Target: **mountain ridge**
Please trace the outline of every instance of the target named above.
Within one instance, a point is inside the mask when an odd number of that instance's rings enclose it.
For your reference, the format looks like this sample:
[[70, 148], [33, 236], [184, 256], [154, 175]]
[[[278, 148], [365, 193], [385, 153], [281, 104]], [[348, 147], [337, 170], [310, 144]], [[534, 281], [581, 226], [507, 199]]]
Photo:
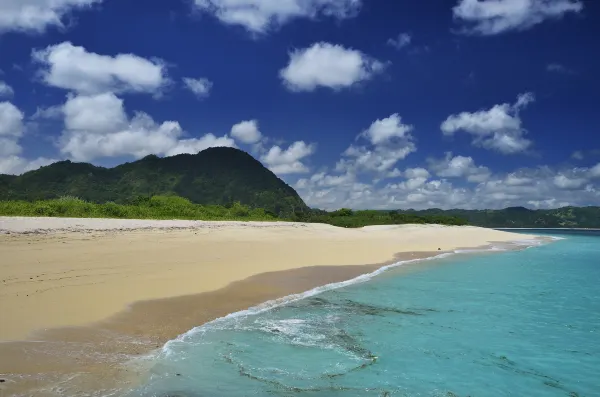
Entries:
[[279, 215], [309, 210], [297, 192], [251, 155], [239, 149], [226, 147], [215, 147], [206, 149], [196, 154], [182, 154], [169, 157], [147, 156], [139, 160], [118, 165], [110, 168], [64, 160], [18, 176], [0, 175], [0, 200], [21, 200], [32, 201], [58, 198], [62, 196], [75, 196], [88, 201], [98, 203], [108, 202], [125, 203], [130, 202], [140, 196], [148, 197], [156, 195], [177, 195], [188, 199], [194, 203], [208, 205], [230, 205], [236, 202], [253, 207], [259, 207]]

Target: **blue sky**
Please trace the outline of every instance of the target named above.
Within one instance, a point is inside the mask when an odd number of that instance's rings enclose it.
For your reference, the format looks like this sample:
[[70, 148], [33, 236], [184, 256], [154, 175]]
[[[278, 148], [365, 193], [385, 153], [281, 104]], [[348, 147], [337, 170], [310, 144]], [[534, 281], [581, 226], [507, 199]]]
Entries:
[[153, 153], [164, 156], [198, 151], [211, 146], [235, 146], [248, 151], [296, 189], [309, 205], [322, 208], [499, 208], [518, 205], [534, 208], [600, 204], [600, 78], [596, 75], [600, 69], [600, 2], [578, 0], [149, 0], [1, 0], [0, 13], [0, 173], [19, 174], [62, 159], [112, 166]]

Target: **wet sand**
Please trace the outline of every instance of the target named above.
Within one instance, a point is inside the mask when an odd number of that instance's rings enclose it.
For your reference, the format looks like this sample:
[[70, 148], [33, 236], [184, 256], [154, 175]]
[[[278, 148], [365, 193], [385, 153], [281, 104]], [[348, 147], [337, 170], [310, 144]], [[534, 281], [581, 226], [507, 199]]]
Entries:
[[[344, 281], [375, 270], [385, 263], [426, 257], [439, 254], [438, 247], [448, 251], [460, 247], [473, 247], [496, 241], [509, 241], [528, 237], [485, 229], [411, 225], [347, 230], [324, 225], [281, 224], [277, 225], [228, 224], [222, 223], [204, 223], [199, 227], [181, 229], [64, 231], [56, 232], [15, 233], [0, 235], [0, 286], [0, 308], [3, 314], [0, 330], [0, 369], [0, 395], [81, 395], [85, 392], [125, 388], [139, 381], [144, 366], [124, 365], [127, 361], [146, 355], [187, 330], [219, 317], [274, 299], [301, 292], [332, 282]], [[50, 384], [55, 386], [54, 391], [47, 392]]]

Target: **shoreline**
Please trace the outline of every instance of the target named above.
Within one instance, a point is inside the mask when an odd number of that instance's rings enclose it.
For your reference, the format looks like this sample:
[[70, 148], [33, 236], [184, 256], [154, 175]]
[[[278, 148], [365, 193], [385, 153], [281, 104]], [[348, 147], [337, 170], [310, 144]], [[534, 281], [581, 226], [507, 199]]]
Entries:
[[[121, 254], [118, 258], [123, 260], [132, 244], [142, 244], [149, 249], [148, 258], [152, 257], [153, 235], [160, 236], [170, 249], [183, 241], [194, 244], [193, 250], [203, 251], [206, 246], [196, 247], [200, 239], [208, 239], [211, 244], [228, 237], [228, 244], [217, 249], [222, 254], [227, 247], [236, 248], [238, 258], [252, 265], [247, 277], [238, 267], [229, 276], [230, 281], [221, 286], [215, 278], [208, 289], [197, 288], [201, 292], [134, 301], [98, 320], [35, 331], [27, 340], [0, 343], [0, 378], [7, 380], [0, 385], [0, 396], [4, 390], [13, 392], [38, 390], [37, 395], [50, 384], [60, 384], [64, 395], [75, 395], [85, 391], [106, 389], [108, 378], [125, 387], [138, 382], [145, 369], [125, 364], [133, 360], [140, 364], [140, 358], [164, 346], [169, 341], [207, 322], [272, 301], [335, 283], [345, 282], [350, 285], [356, 277], [372, 277], [385, 271], [386, 267], [406, 261], [418, 260], [461, 251], [460, 247], [470, 247], [464, 253], [474, 252], [484, 253], [495, 240], [507, 245], [513, 240], [528, 240], [535, 236], [511, 234], [472, 227], [417, 226], [411, 225], [350, 230], [321, 225], [293, 225], [262, 225], [221, 223], [217, 225], [209, 222], [201, 225], [200, 229], [139, 231], [105, 230], [88, 233], [74, 232], [36, 235], [11, 233], [0, 239], [0, 250], [9, 246], [8, 242], [24, 243], [33, 238], [39, 243], [60, 249], [64, 260], [65, 246], [78, 241], [86, 249], [105, 241]], [[249, 232], [252, 236], [251, 245], [258, 245], [257, 257], [271, 264], [252, 262], [248, 244]], [[286, 249], [274, 255], [267, 251], [287, 242]], [[79, 373], [77, 378], [61, 384], [61, 378]], [[285, 260], [291, 262], [273, 267], [273, 260]], [[418, 249], [397, 253], [403, 245]], [[420, 239], [437, 241], [419, 245]], [[443, 251], [432, 248], [438, 245], [448, 248]], [[184, 267], [183, 277], [188, 275], [189, 268]], [[115, 244], [125, 238], [126, 245]], [[209, 227], [209, 233], [197, 233]], [[487, 244], [464, 244], [475, 241]], [[138, 275], [140, 282], [148, 281]], [[115, 289], [103, 289], [107, 293]]]
[[[101, 321], [78, 327], [63, 327], [34, 332], [29, 340], [0, 342], [0, 378], [6, 381], [0, 385], [0, 396], [4, 390], [9, 393], [34, 393], [37, 397], [76, 396], [90, 391], [99, 392], [107, 396], [120, 391], [128, 391], [142, 382], [149, 368], [145, 365], [164, 350], [169, 343], [182, 337], [200, 327], [257, 308], [256, 313], [307, 297], [307, 292], [336, 284], [353, 285], [356, 279], [366, 276], [365, 281], [383, 272], [389, 268], [436, 258], [448, 253], [432, 252], [400, 253], [392, 260], [380, 264], [336, 266], [312, 266], [258, 274], [235, 282], [219, 290], [184, 296], [134, 302], [120, 312]], [[67, 377], [69, 384], [60, 386], [64, 394], [49, 392], [48, 387], [62, 384]]]

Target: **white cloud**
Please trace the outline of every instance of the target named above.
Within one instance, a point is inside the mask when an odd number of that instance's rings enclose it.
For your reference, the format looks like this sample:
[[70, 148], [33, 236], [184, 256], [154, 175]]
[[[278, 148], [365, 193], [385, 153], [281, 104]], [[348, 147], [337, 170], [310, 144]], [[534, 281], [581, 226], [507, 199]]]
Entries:
[[439, 160], [433, 159], [428, 159], [430, 169], [438, 176], [448, 178], [465, 178], [470, 182], [480, 183], [489, 179], [491, 172], [487, 167], [481, 166], [477, 166], [471, 157], [459, 156], [453, 156], [452, 153], [448, 152], [444, 159]]
[[462, 32], [467, 34], [486, 35], [494, 35], [512, 31], [520, 31], [528, 29], [547, 20], [560, 18], [569, 13], [577, 13], [583, 11], [583, 3], [578, 0], [459, 0], [457, 5], [453, 9], [453, 15], [456, 21], [463, 24]]
[[211, 147], [235, 147], [235, 143], [234, 140], [226, 136], [219, 137], [211, 133], [207, 133], [199, 138], [179, 139], [174, 146], [163, 152], [167, 156], [172, 156], [180, 154], [194, 154]]
[[415, 128], [411, 125], [403, 124], [401, 117], [397, 114], [393, 114], [386, 118], [377, 120], [372, 123], [369, 128], [359, 134], [357, 138], [366, 140], [368, 144], [360, 145], [351, 145], [344, 152], [341, 159], [336, 163], [336, 171], [357, 173], [366, 172], [389, 175], [398, 161], [404, 159], [411, 153], [416, 151], [416, 146], [414, 142], [414, 138], [410, 132]]
[[56, 26], [64, 29], [63, 18], [73, 10], [88, 8], [95, 4], [100, 4], [103, 0], [4, 0], [0, 2], [0, 33], [10, 31], [36, 32], [40, 33], [50, 26]]
[[56, 105], [58, 106], [50, 106], [45, 108], [41, 107], [38, 107], [35, 112], [31, 117], [32, 120], [48, 119], [57, 119], [61, 118], [63, 114], [63, 110], [62, 106]]
[[262, 135], [259, 129], [257, 120], [246, 120], [248, 121], [243, 121], [233, 126], [230, 133], [232, 137], [246, 144], [253, 144], [257, 143], [262, 139]]
[[[534, 208], [554, 208], [567, 205], [594, 205], [600, 197], [600, 186], [594, 183], [594, 174], [600, 179], [600, 165], [593, 168], [553, 169], [549, 167], [525, 168], [517, 169], [509, 173], [493, 174], [485, 181], [472, 185], [465, 186], [461, 181], [451, 177], [433, 180], [428, 180], [431, 176], [426, 174], [426, 170], [412, 171], [407, 170], [403, 173], [407, 179], [398, 183], [391, 183], [381, 186], [371, 180], [364, 182], [354, 176], [344, 178], [343, 182], [333, 186], [320, 182], [336, 176], [320, 173], [301, 180], [295, 186], [304, 200], [311, 206], [326, 209], [347, 208], [392, 209], [458, 208], [475, 209], [494, 209], [525, 205]], [[576, 183], [568, 182], [575, 179]]]
[[519, 112], [535, 99], [532, 93], [526, 93], [518, 96], [516, 103], [512, 105], [506, 103], [494, 106], [488, 110], [481, 110], [474, 112], [464, 112], [449, 116], [441, 125], [441, 129], [444, 135], [450, 136], [459, 131], [467, 132], [473, 136], [473, 144], [489, 149], [495, 150], [504, 154], [510, 154], [524, 152], [531, 146], [532, 142], [524, 137], [526, 131], [523, 127]]
[[299, 187], [306, 187], [310, 185], [321, 187], [336, 187], [350, 183], [354, 183], [356, 179], [354, 175], [349, 173], [344, 174], [340, 175], [331, 175], [324, 172], [320, 172], [313, 175], [308, 179], [304, 178], [298, 180], [296, 184]]
[[397, 168], [392, 169], [394, 170], [388, 172], [385, 176], [385, 178], [396, 178], [402, 176], [402, 172]]
[[395, 138], [406, 139], [414, 128], [412, 125], [403, 124], [401, 117], [396, 113], [384, 119], [379, 119], [372, 123], [373, 124], [360, 135], [370, 140], [371, 144], [376, 145], [388, 142]]
[[91, 95], [108, 92], [121, 93], [129, 92], [138, 93], [151, 93], [159, 96], [161, 91], [168, 83], [165, 66], [159, 61], [146, 59], [132, 54], [118, 54], [114, 56], [102, 55], [90, 52], [79, 46], [75, 46], [69, 41], [32, 52], [33, 59], [42, 65], [41, 76], [44, 82], [48, 85], [73, 91], [80, 94]]
[[287, 88], [292, 91], [312, 91], [319, 87], [325, 87], [335, 90], [339, 90], [350, 87], [357, 83], [369, 80], [375, 75], [383, 71], [385, 67], [383, 63], [368, 56], [360, 51], [324, 42], [318, 42], [307, 48], [291, 51], [288, 65], [279, 72], [280, 76]]
[[261, 161], [266, 164], [269, 169], [276, 174], [281, 175], [288, 174], [305, 173], [309, 171], [308, 167], [303, 163], [303, 159], [311, 155], [315, 152], [316, 148], [315, 144], [307, 144], [303, 141], [296, 141], [290, 145], [286, 150], [277, 145], [270, 148], [268, 152], [261, 157]]
[[23, 134], [23, 124], [24, 114], [14, 105], [10, 102], [0, 102], [0, 137], [18, 139]]
[[537, 209], [558, 208], [568, 206], [571, 204], [568, 202], [558, 202], [556, 199], [552, 198], [553, 199], [539, 200], [531, 200], [527, 202], [533, 209]]
[[358, 13], [362, 4], [362, 0], [193, 0], [198, 10], [212, 14], [224, 24], [241, 26], [253, 34], [263, 34], [272, 29], [276, 29], [294, 19], [304, 18], [309, 19], [315, 19], [321, 16], [332, 17], [340, 20], [353, 17]]
[[59, 160], [42, 157], [32, 160], [28, 160], [22, 157], [15, 155], [4, 157], [0, 156], [0, 174], [8, 174], [19, 175], [29, 171], [35, 170], [43, 166], [46, 166]]
[[178, 122], [168, 121], [158, 124], [148, 115], [142, 112], [138, 112], [130, 119], [126, 113], [123, 104], [123, 100], [110, 93], [105, 93], [91, 96], [70, 96], [63, 108], [65, 119], [65, 129], [60, 140], [60, 148], [62, 153], [77, 161], [88, 161], [104, 157], [127, 156], [138, 158], [151, 154], [162, 155], [172, 155], [184, 153], [194, 153], [213, 146], [235, 146], [234, 140], [227, 136], [219, 137], [212, 134], [207, 134], [200, 138], [184, 139], [185, 134]]
[[566, 189], [571, 190], [579, 189], [587, 183], [587, 179], [583, 178], [573, 178], [562, 174], [559, 174], [553, 178], [553, 181], [556, 186], [562, 189]]
[[336, 163], [336, 171], [360, 173], [363, 172], [384, 173], [394, 167], [398, 161], [403, 159], [416, 150], [416, 146], [411, 142], [407, 142], [406, 145], [382, 146], [376, 146], [372, 147], [351, 145], [343, 154], [343, 158]]
[[387, 44], [399, 50], [411, 44], [412, 38], [411, 34], [407, 33], [400, 33], [397, 38], [390, 38], [387, 40]]
[[39, 168], [40, 166], [49, 164], [55, 160], [41, 157], [35, 160], [27, 160], [20, 156], [23, 147], [18, 143], [24, 132], [24, 114], [16, 106], [9, 102], [0, 102], [0, 174], [20, 174], [27, 171]]
[[426, 178], [426, 179], [430, 177], [430, 174], [426, 169], [418, 167], [416, 168], [409, 168], [404, 171], [404, 176], [410, 179], [417, 178]]
[[18, 140], [14, 138], [9, 138], [0, 136], [0, 159], [7, 156], [11, 156], [19, 154], [22, 152], [22, 148], [18, 142]]
[[598, 163], [598, 164], [591, 168], [589, 172], [590, 179], [591, 178], [600, 178], [600, 163]]
[[0, 98], [5, 97], [10, 97], [14, 95], [14, 92], [11, 86], [10, 86], [3, 81], [0, 81]]
[[199, 98], [204, 98], [208, 97], [213, 86], [213, 83], [209, 80], [205, 78], [200, 78], [196, 79], [187, 77], [183, 78], [184, 86], [193, 93]]
[[516, 172], [512, 172], [514, 173], [510, 173], [505, 177], [504, 182], [504, 184], [508, 186], [522, 186], [532, 184], [534, 181], [529, 177], [525, 175], [522, 175]]

